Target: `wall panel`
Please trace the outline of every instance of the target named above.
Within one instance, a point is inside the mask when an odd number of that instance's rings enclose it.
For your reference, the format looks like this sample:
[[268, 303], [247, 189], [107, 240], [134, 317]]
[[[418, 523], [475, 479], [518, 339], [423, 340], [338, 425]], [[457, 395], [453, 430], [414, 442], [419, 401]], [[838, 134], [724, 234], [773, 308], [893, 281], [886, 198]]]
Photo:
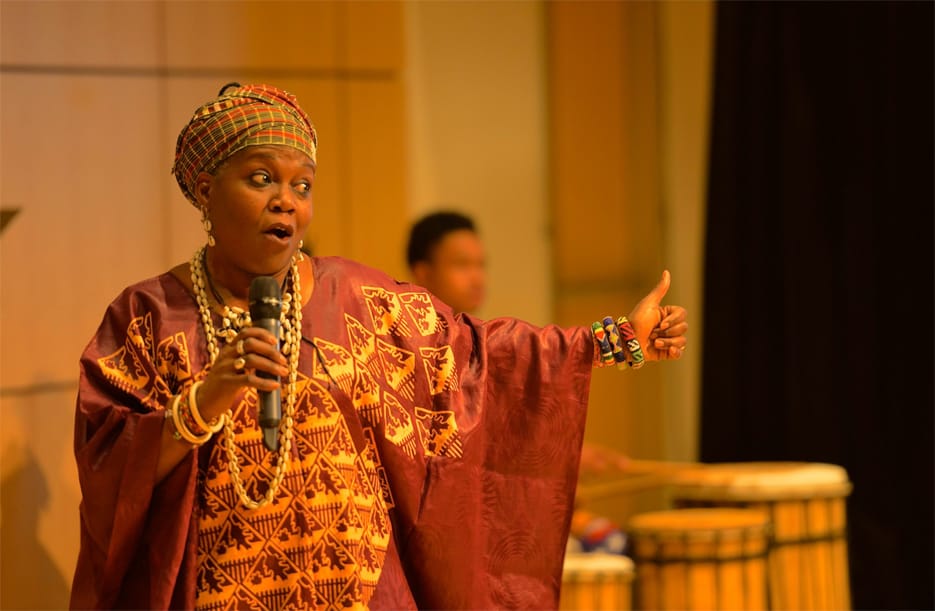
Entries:
[[[4, 387], [73, 379], [77, 372], [76, 358], [99, 323], [104, 308], [129, 281], [157, 272], [163, 265], [163, 237], [165, 230], [161, 213], [161, 167], [166, 167], [155, 144], [162, 138], [158, 122], [140, 119], [159, 115], [158, 85], [154, 80], [118, 77], [3, 74], [0, 101], [4, 119], [0, 126], [3, 178], [0, 188], [1, 206], [21, 208], [0, 239], [0, 275], [2, 283], [3, 340], [0, 344], [0, 378]], [[39, 358], [22, 358], [33, 353]]]
[[144, 67], [152, 69], [159, 65], [160, 30], [153, 26], [161, 22], [161, 3], [149, 1], [119, 2], [93, 2], [66, 0], [3, 0], [0, 4], [0, 55], [7, 70], [10, 66], [30, 66], [54, 72], [63, 68], [97, 68], [111, 71]]
[[237, 1], [198, 2], [194, 1], [164, 3], [166, 26], [165, 40], [166, 66], [173, 70], [186, 69], [201, 72], [223, 68], [232, 68], [252, 74], [259, 72], [274, 75], [330, 73], [338, 68], [338, 47], [348, 33], [338, 27], [337, 16], [342, 9], [340, 1], [304, 2], [247, 0]]
[[[78, 486], [72, 446], [77, 360], [109, 303], [124, 286], [187, 260], [204, 241], [199, 214], [181, 195], [170, 172], [177, 135], [197, 106], [215, 97], [221, 85], [230, 81], [272, 83], [296, 94], [321, 134], [321, 150], [315, 188], [316, 212], [308, 240], [317, 253], [358, 257], [375, 264], [397, 258], [405, 211], [406, 139], [400, 60], [403, 56], [402, 4], [327, 2], [23, 2], [4, 0], [0, 7], [0, 207], [22, 209], [0, 237], [0, 497], [3, 501], [0, 608], [65, 608], [78, 545]], [[392, 155], [369, 145], [376, 137], [393, 143]], [[378, 226], [388, 237], [373, 237]]]
[[345, 184], [349, 188], [340, 204], [342, 208], [341, 213], [352, 226], [367, 229], [355, 232], [351, 236], [349, 252], [354, 259], [383, 270], [398, 278], [406, 278], [407, 274], [403, 256], [408, 228], [408, 220], [398, 204], [406, 201], [406, 174], [400, 169], [399, 156], [404, 154], [406, 137], [404, 88], [400, 82], [351, 82], [341, 85], [347, 88], [347, 102], [348, 118], [345, 128], [348, 149], [346, 153], [354, 162], [349, 164]]

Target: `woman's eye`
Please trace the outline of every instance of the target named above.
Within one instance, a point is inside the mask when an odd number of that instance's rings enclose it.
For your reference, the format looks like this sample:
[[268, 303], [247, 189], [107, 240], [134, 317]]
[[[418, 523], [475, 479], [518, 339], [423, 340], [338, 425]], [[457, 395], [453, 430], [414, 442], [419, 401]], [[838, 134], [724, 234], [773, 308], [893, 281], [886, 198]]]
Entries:
[[271, 183], [271, 179], [269, 175], [265, 172], [258, 172], [251, 175], [251, 181], [258, 185], [266, 185]]

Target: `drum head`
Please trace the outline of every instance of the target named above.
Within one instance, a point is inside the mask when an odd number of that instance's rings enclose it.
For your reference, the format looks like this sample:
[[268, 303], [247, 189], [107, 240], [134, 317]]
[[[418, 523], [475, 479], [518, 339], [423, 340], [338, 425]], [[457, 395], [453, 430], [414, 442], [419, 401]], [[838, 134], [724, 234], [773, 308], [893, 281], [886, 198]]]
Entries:
[[753, 537], [764, 538], [769, 525], [769, 517], [763, 512], [750, 509], [710, 508], [690, 508], [650, 512], [634, 516], [630, 521], [630, 532], [636, 538], [647, 535], [658, 541], [672, 538], [684, 541], [728, 541], [732, 539], [749, 539]]
[[839, 466], [822, 463], [788, 462], [749, 462], [745, 463], [711, 463], [680, 471], [673, 478], [674, 495], [675, 499], [742, 501], [769, 500], [784, 500], [794, 498], [838, 497], [848, 496], [852, 488], [845, 469]]
[[565, 555], [564, 564], [564, 571], [580, 576], [591, 574], [598, 575], [607, 575], [611, 574], [624, 575], [632, 575], [634, 571], [633, 561], [629, 557], [617, 554], [599, 553], [570, 553]]

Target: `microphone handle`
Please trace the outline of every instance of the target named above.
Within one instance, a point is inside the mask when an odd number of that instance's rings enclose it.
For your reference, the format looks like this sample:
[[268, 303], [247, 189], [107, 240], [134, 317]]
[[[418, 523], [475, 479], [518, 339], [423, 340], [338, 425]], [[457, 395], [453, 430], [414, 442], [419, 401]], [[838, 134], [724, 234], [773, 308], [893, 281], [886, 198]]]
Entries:
[[[264, 445], [271, 451], [276, 451], [278, 447], [278, 434], [282, 413], [280, 388], [272, 391], [258, 391], [258, 424], [262, 428]], [[253, 321], [253, 326], [262, 328], [273, 334], [278, 340], [280, 336], [281, 324], [279, 319], [266, 318]], [[280, 381], [280, 376], [262, 371], [256, 371], [258, 377]]]

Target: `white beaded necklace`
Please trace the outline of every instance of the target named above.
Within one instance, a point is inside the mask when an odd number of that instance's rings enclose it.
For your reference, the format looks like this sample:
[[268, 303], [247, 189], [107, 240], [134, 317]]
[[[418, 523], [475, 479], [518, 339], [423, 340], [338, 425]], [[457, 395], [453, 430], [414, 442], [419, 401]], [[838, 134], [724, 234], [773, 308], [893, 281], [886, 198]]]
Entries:
[[[300, 278], [298, 263], [303, 257], [300, 251], [292, 257], [290, 270], [291, 292], [284, 295], [281, 316], [283, 338], [282, 352], [288, 357], [289, 365], [288, 382], [285, 389], [285, 411], [280, 432], [280, 442], [274, 475], [264, 496], [258, 500], [251, 498], [247, 492], [240, 474], [240, 463], [234, 437], [232, 412], [229, 408], [221, 417], [224, 423], [224, 443], [228, 458], [228, 468], [235, 488], [243, 504], [250, 509], [257, 509], [270, 503], [275, 496], [287, 470], [292, 444], [296, 396], [296, 385], [301, 338], [302, 311]], [[217, 337], [223, 337], [226, 344], [233, 340], [240, 329], [251, 324], [249, 312], [237, 307], [230, 307], [224, 304], [222, 329], [216, 329], [212, 323], [211, 310], [206, 292], [205, 255], [206, 248], [202, 247], [195, 253], [190, 262], [191, 279], [207, 341], [210, 367], [217, 358], [219, 351]]]

